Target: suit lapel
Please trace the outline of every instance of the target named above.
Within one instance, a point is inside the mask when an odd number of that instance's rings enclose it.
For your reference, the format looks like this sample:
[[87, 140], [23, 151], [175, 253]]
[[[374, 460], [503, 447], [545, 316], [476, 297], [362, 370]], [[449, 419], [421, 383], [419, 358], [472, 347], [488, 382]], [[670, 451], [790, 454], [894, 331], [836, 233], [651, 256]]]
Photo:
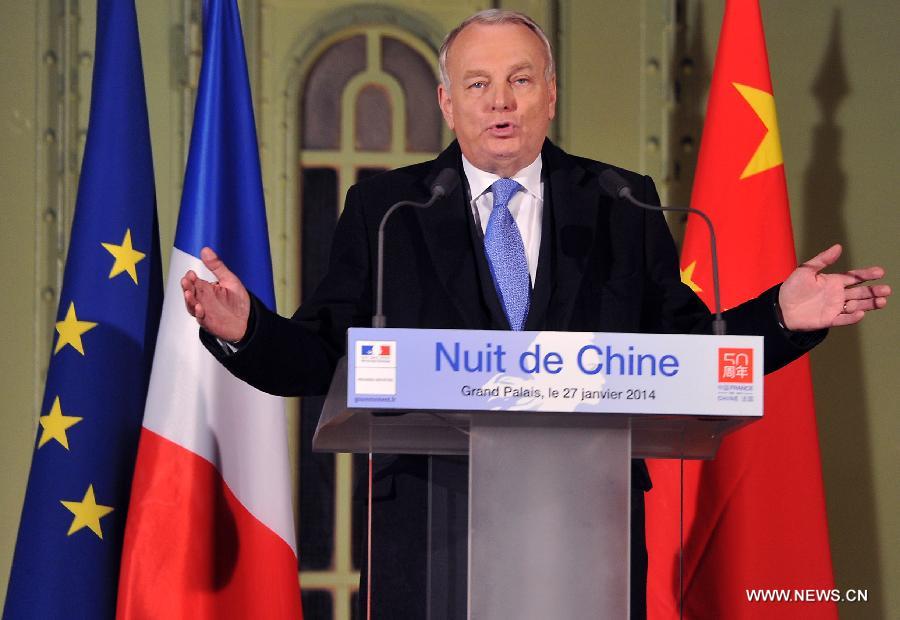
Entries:
[[[547, 167], [550, 199], [550, 224], [543, 227], [543, 234], [549, 237], [552, 246], [549, 251], [550, 264], [538, 278], [535, 295], [541, 301], [546, 294], [543, 315], [535, 317], [535, 326], [540, 325], [545, 329], [568, 329], [575, 301], [578, 296], [587, 269], [608, 269], [608, 264], [598, 265], [589, 264], [591, 257], [595, 255], [594, 246], [598, 237], [604, 238], [608, 231], [598, 229], [598, 222], [607, 222], [608, 218], [598, 217], [600, 190], [599, 186], [576, 159], [567, 155], [548, 141], [544, 149], [544, 160]], [[540, 281], [545, 274], [547, 281]], [[542, 239], [542, 255], [545, 249]]]
[[451, 194], [439, 200], [430, 209], [415, 209], [432, 263], [442, 284], [463, 320], [463, 327], [470, 329], [485, 329], [485, 309], [479, 283], [476, 248], [473, 243], [470, 223], [471, 217], [467, 211], [467, 197], [458, 144], [454, 141], [434, 162], [432, 170], [423, 180], [425, 194], [430, 195], [430, 186], [439, 172], [445, 168], [454, 168], [460, 176], [460, 182]]
[[553, 276], [553, 256], [555, 244], [553, 240], [553, 201], [550, 188], [549, 177], [545, 169], [542, 173], [544, 184], [543, 209], [541, 227], [541, 238], [537, 270], [528, 313], [524, 328], [526, 330], [533, 331], [542, 329], [552, 290]]
[[[479, 282], [484, 302], [490, 315], [490, 329], [507, 330], [512, 329], [499, 296], [490, 268], [484, 246], [484, 237], [482, 232], [473, 217], [469, 217], [470, 231], [475, 259], [477, 265]], [[471, 192], [467, 192], [467, 214], [471, 214], [470, 201]]]

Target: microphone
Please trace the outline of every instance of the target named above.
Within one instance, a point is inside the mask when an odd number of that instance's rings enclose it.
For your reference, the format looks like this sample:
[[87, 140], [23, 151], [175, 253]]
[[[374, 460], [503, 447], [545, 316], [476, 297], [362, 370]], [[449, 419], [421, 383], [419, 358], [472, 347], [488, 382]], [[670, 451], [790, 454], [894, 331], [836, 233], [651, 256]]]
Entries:
[[460, 181], [458, 172], [452, 168], [444, 168], [439, 172], [430, 186], [431, 195], [428, 201], [423, 203], [411, 201], [400, 201], [391, 206], [382, 217], [378, 231], [377, 272], [376, 295], [376, 312], [372, 319], [372, 328], [386, 328], [386, 318], [383, 313], [383, 271], [384, 249], [384, 232], [387, 220], [399, 208], [405, 206], [420, 208], [429, 208], [439, 199], [452, 193], [456, 188]]
[[452, 168], [444, 168], [436, 177], [430, 187], [432, 194], [431, 200], [425, 206], [429, 206], [435, 200], [441, 197], [448, 195], [453, 192], [460, 180], [458, 172]]
[[669, 211], [693, 213], [701, 217], [706, 223], [709, 229], [712, 261], [712, 270], [714, 295], [715, 315], [712, 326], [714, 335], [726, 335], [726, 327], [721, 308], [717, 251], [717, 247], [713, 224], [707, 214], [697, 209], [686, 207], [677, 207], [652, 205], [638, 200], [633, 196], [631, 187], [623, 177], [613, 170], [608, 168], [599, 175], [599, 182], [602, 189], [613, 198], [626, 200], [638, 207], [649, 210], [658, 211]]

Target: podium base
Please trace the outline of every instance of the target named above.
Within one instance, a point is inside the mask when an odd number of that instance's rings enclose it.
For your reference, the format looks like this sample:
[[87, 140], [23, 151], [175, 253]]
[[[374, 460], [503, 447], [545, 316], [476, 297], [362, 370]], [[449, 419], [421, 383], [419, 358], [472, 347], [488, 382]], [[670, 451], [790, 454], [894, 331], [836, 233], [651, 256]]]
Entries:
[[533, 619], [560, 618], [628, 618], [629, 608], [629, 589], [631, 433], [627, 421], [607, 419], [603, 425], [566, 424], [565, 419], [556, 419], [553, 426], [522, 425], [521, 417], [500, 414], [472, 419], [470, 431], [469, 620], [501, 618]]

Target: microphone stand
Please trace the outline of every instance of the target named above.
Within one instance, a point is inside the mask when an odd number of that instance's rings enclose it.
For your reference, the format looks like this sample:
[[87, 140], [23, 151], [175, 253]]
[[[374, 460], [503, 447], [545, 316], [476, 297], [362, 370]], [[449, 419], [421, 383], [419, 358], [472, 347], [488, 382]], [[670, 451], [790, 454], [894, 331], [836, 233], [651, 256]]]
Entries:
[[439, 173], [431, 188], [432, 193], [430, 199], [424, 203], [405, 200], [396, 203], [389, 208], [381, 219], [378, 231], [377, 254], [376, 297], [376, 311], [372, 318], [372, 328], [386, 328], [386, 318], [383, 312], [383, 290], [384, 232], [387, 220], [400, 207], [409, 206], [420, 208], [429, 208], [438, 200], [452, 192], [459, 180], [458, 174], [453, 168], [446, 168]]
[[722, 315], [716, 238], [713, 224], [707, 214], [702, 211], [688, 207], [659, 206], [645, 203], [636, 199], [632, 194], [631, 189], [625, 180], [614, 171], [609, 169], [600, 174], [601, 186], [613, 197], [622, 198], [643, 209], [655, 211], [670, 211], [696, 214], [704, 220], [709, 230], [712, 262], [712, 270], [715, 316], [712, 323], [712, 330], [714, 335], [726, 335], [726, 325]]

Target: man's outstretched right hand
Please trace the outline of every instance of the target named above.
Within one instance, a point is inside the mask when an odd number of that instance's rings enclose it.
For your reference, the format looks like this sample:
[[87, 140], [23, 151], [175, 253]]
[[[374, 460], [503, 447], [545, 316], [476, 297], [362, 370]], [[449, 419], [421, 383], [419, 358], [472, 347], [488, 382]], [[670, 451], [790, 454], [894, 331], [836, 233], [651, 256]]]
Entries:
[[218, 282], [209, 282], [198, 277], [194, 270], [189, 270], [181, 280], [185, 303], [188, 313], [195, 317], [200, 326], [213, 335], [225, 341], [236, 342], [242, 339], [246, 333], [250, 308], [250, 298], [247, 290], [236, 275], [232, 273], [212, 249], [205, 246], [201, 251], [200, 257], [204, 264], [215, 276]]

